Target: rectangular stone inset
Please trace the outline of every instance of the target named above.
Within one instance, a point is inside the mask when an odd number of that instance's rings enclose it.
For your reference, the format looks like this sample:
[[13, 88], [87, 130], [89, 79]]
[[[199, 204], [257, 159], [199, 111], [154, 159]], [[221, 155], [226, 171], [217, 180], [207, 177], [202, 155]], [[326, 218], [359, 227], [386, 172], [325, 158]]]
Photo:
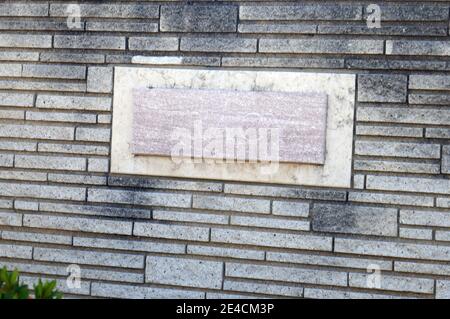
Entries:
[[[319, 93], [295, 93], [219, 90], [175, 89], [156, 89], [136, 88], [133, 93], [134, 99], [132, 153], [136, 155], [148, 155], [169, 156], [174, 155], [174, 150], [184, 149], [182, 157], [211, 158], [244, 161], [273, 161], [273, 148], [266, 152], [275, 143], [279, 144], [279, 162], [324, 164], [325, 158], [327, 103], [327, 95]], [[270, 132], [270, 142], [261, 142], [256, 139], [268, 137], [264, 132]], [[209, 152], [207, 148], [210, 143], [216, 144], [218, 148]], [[232, 147], [227, 143], [231, 142]]]

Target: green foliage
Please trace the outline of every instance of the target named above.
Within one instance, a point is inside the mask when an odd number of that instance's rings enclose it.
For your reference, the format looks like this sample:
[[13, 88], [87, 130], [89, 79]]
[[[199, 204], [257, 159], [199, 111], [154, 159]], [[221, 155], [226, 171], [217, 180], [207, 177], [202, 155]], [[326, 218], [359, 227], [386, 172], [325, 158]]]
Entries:
[[[9, 272], [4, 266], [0, 271], [0, 299], [30, 299], [30, 291], [28, 285], [21, 285], [19, 282], [19, 272], [16, 270]], [[43, 282], [39, 279], [38, 285], [34, 285], [34, 293], [36, 299], [62, 299], [62, 293], [56, 290], [56, 281], [47, 282]]]

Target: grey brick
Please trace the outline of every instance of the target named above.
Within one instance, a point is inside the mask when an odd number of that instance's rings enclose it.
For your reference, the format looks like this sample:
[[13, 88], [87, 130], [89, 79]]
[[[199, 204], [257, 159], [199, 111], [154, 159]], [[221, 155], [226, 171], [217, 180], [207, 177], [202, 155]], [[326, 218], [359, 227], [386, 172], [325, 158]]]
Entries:
[[111, 98], [103, 97], [72, 96], [68, 95], [44, 95], [38, 94], [36, 102], [36, 107], [41, 108], [68, 109], [78, 110], [111, 111]]
[[154, 33], [158, 32], [158, 23], [153, 23], [145, 22], [147, 23], [137, 22], [109, 22], [105, 21], [99, 22], [91, 22], [87, 21], [86, 24], [86, 31], [101, 31], [108, 32], [112, 31], [119, 32], [131, 32], [150, 33]]
[[130, 50], [143, 51], [178, 51], [179, 45], [179, 39], [176, 37], [133, 37], [129, 39], [129, 46]]
[[345, 40], [323, 39], [319, 40], [313, 39], [261, 39], [259, 43], [259, 52], [266, 53], [310, 53], [333, 54], [383, 54], [383, 41], [375, 40]]
[[271, 24], [264, 23], [264, 24], [257, 22], [255, 23], [246, 23], [244, 24], [240, 23], [238, 27], [238, 32], [243, 33], [268, 33], [275, 34], [273, 33], [282, 34], [316, 34], [317, 25], [308, 23], [302, 24], [281, 24], [275, 23], [277, 24], [269, 23]]
[[368, 75], [358, 75], [358, 101], [363, 102], [386, 102], [401, 103], [406, 102], [407, 90], [407, 84], [408, 78], [404, 75], [389, 75], [385, 74], [379, 75], [372, 74]]
[[159, 238], [174, 239], [181, 240], [198, 241], [202, 241], [206, 242], [209, 241], [209, 228], [203, 227], [186, 226], [165, 224], [153, 223], [143, 223], [135, 222], [134, 227], [133, 235], [137, 236]]
[[410, 75], [409, 80], [409, 89], [428, 90], [450, 90], [450, 77], [446, 76], [438, 75]]
[[[18, 227], [22, 226], [22, 214], [7, 212], [0, 211], [0, 225], [11, 226], [16, 226]], [[2, 234], [2, 237], [3, 239], [3, 235]]]
[[0, 76], [5, 77], [20, 77], [22, 73], [22, 65], [20, 64], [2, 64], [4, 63], [0, 64], [1, 67], [0, 72]]
[[88, 71], [87, 82], [87, 91], [97, 93], [111, 93], [113, 84], [113, 68], [109, 67], [89, 67]]
[[301, 57], [291, 58], [287, 57], [283, 58], [267, 57], [222, 57], [222, 66], [247, 67], [266, 67], [289, 68], [344, 68], [344, 59], [330, 58], [305, 58]]
[[0, 106], [7, 106], [28, 107], [33, 107], [34, 101], [34, 94], [11, 93], [6, 93], [0, 92]]
[[365, 255], [405, 258], [431, 260], [450, 261], [450, 247], [430, 244], [422, 244], [402, 243], [394, 241], [372, 241], [351, 239], [335, 238], [335, 252]]
[[0, 154], [0, 167], [13, 167], [14, 161], [14, 155], [12, 154]]
[[431, 229], [413, 228], [408, 228], [400, 227], [399, 236], [402, 238], [415, 239], [432, 240], [433, 236], [433, 232]]
[[450, 41], [428, 41], [406, 40], [386, 40], [386, 55], [416, 55], [439, 56], [446, 56], [450, 55]]
[[88, 161], [88, 171], [91, 172], [97, 172], [104, 173], [109, 172], [109, 159], [99, 158], [89, 158]]
[[364, 189], [365, 185], [365, 175], [360, 175], [358, 174], [353, 176], [353, 188], [358, 189]]
[[450, 208], [450, 198], [437, 198], [436, 201], [436, 206], [439, 207], [446, 208]]
[[[169, 288], [144, 287], [129, 285], [123, 285], [93, 282], [92, 285], [92, 296], [98, 297], [140, 299], [203, 299], [205, 294], [204, 292], [197, 291], [193, 291]], [[122, 292], [127, 291], [126, 297]]]
[[74, 174], [59, 174], [49, 173], [48, 176], [48, 180], [51, 182], [74, 184], [97, 185], [107, 185], [107, 178], [103, 176], [84, 175]]
[[374, 160], [373, 160], [354, 160], [354, 169], [360, 171], [370, 171], [387, 172], [410, 173], [440, 174], [440, 165], [432, 163], [405, 162], [401, 161]]
[[164, 243], [151, 241], [141, 241], [123, 240], [107, 238], [91, 238], [73, 237], [73, 246], [95, 248], [114, 249], [127, 251], [131, 251], [152, 252], [160, 253], [185, 254], [185, 245], [181, 244]]
[[448, 145], [443, 147], [443, 152], [441, 166], [441, 172], [444, 174], [450, 174], [450, 146]]
[[161, 57], [157, 56], [133, 56], [132, 61], [133, 64], [158, 65], [183, 65], [206, 66], [221, 66], [221, 57], [197, 56], [186, 56], [182, 57], [176, 56], [172, 57], [172, 56]]
[[12, 30], [17, 31], [15, 30], [26, 31], [24, 30], [33, 31], [53, 31], [66, 30], [70, 30], [68, 24], [65, 22], [43, 21], [35, 20], [37, 21], [25, 20], [4, 20], [0, 22], [0, 29], [7, 30]]
[[317, 288], [305, 288], [304, 295], [305, 298], [318, 299], [404, 299], [407, 297], [401, 296], [385, 294], [368, 293], [349, 291], [332, 290]]
[[417, 93], [413, 93], [409, 94], [408, 99], [409, 104], [433, 105], [448, 105], [450, 102], [450, 96], [446, 94], [437, 93], [427, 94]]
[[125, 50], [126, 46], [126, 42], [125, 37], [117, 36], [103, 36], [81, 35], [54, 35], [54, 48], [75, 49], [93, 49], [116, 50]]
[[24, 77], [44, 78], [65, 79], [79, 79], [81, 80], [86, 78], [86, 66], [64, 65], [51, 65], [39, 64], [41, 65], [33, 64], [23, 64], [22, 75]]
[[357, 120], [364, 122], [386, 122], [397, 123], [420, 124], [426, 124], [445, 125], [450, 122], [450, 110], [440, 109], [423, 109], [407, 107], [409, 108], [390, 108], [358, 107], [357, 114]]
[[149, 283], [166, 284], [171, 285], [192, 287], [218, 289], [222, 288], [223, 266], [222, 262], [207, 261], [193, 259], [166, 257], [148, 256], [146, 263], [146, 282]]
[[70, 113], [52, 112], [48, 112], [26, 111], [26, 120], [33, 121], [44, 121], [57, 122], [80, 123], [96, 123], [96, 115], [92, 114], [76, 113]]
[[93, 142], [109, 142], [111, 137], [111, 129], [107, 128], [82, 127], [78, 127], [76, 130], [76, 140], [82, 141]]
[[66, 144], [44, 143], [39, 143], [38, 147], [38, 151], [41, 152], [65, 153], [70, 154], [77, 154], [98, 155], [109, 155], [109, 146], [80, 145], [72, 144]]
[[0, 119], [13, 119], [22, 120], [25, 118], [24, 111], [12, 110], [0, 110]]
[[349, 34], [356, 35], [387, 35], [392, 36], [396, 35], [411, 36], [446, 36], [446, 24], [441, 24], [429, 26], [417, 25], [384, 25], [380, 28], [368, 28], [366, 24], [356, 25], [346, 24], [348, 25], [318, 25], [318, 34], [332, 34], [345, 35]]
[[316, 250], [331, 251], [331, 237], [295, 234], [264, 232], [228, 229], [211, 229], [211, 242], [217, 242], [233, 244], [273, 247], [312, 250]]
[[450, 129], [440, 128], [426, 128], [425, 135], [426, 138], [435, 138], [446, 139], [450, 139]]
[[139, 269], [143, 269], [144, 265], [144, 257], [140, 255], [108, 253], [104, 252], [87, 251], [77, 250], [51, 249], [47, 248], [35, 247], [33, 256], [34, 260], [57, 262], [86, 265], [104, 266]]
[[282, 216], [303, 217], [307, 217], [309, 216], [310, 204], [305, 202], [282, 201], [273, 201], [272, 204], [272, 214]]
[[441, 280], [437, 280], [436, 285], [436, 298], [439, 299], [450, 299], [450, 281]]
[[410, 225], [427, 226], [446, 227], [450, 227], [450, 213], [448, 212], [431, 211], [411, 210], [400, 210], [400, 223]]
[[15, 48], [52, 48], [52, 35], [45, 35], [23, 34], [10, 34], [4, 33], [0, 35], [0, 47]]
[[310, 231], [310, 222], [305, 220], [299, 220], [285, 219], [265, 217], [245, 216], [231, 216], [230, 223], [232, 225], [246, 226], [253, 227], [269, 228], [276, 229], [282, 229], [304, 231]]
[[423, 135], [423, 129], [416, 127], [399, 127], [387, 126], [357, 125], [356, 130], [356, 135], [371, 136], [379, 136], [402, 137], [416, 137], [421, 138]]
[[29, 142], [15, 141], [14, 142], [10, 141], [0, 141], [0, 149], [2, 150], [23, 151], [28, 151], [32, 152], [37, 150], [37, 144], [33, 142]]
[[440, 159], [440, 144], [434, 144], [411, 143], [399, 142], [391, 142], [369, 141], [364, 141], [358, 140], [355, 145], [355, 154], [360, 155], [375, 156], [401, 157], [431, 159]]
[[[448, 10], [448, 6], [432, 4], [424, 4], [418, 3], [413, 5], [403, 4], [399, 5], [395, 4], [382, 4], [380, 7], [382, 14], [382, 20], [385, 21], [422, 21], [420, 22], [429, 21], [447, 21], [449, 15]], [[367, 18], [367, 11], [366, 13], [363, 18]]]
[[394, 291], [412, 292], [417, 293], [425, 293], [432, 294], [434, 291], [434, 280], [430, 279], [417, 278], [399, 277], [387, 275], [381, 275], [381, 279], [380, 281], [381, 287], [377, 288], [372, 288], [367, 284], [370, 279], [369, 274], [349, 273], [349, 285], [352, 287], [387, 290]]
[[97, 120], [99, 124], [111, 124], [112, 122], [112, 116], [109, 114], [100, 114], [97, 116]]
[[8, 209], [13, 208], [13, 202], [12, 200], [0, 199], [0, 208], [4, 209]]
[[441, 62], [443, 61], [434, 61], [408, 60], [378, 59], [368, 59], [350, 58], [346, 60], [346, 66], [351, 69], [385, 69], [390, 71], [393, 70], [441, 70], [446, 68], [446, 65]]
[[264, 186], [251, 185], [230, 184], [225, 184], [224, 192], [231, 194], [249, 195], [256, 196], [268, 196], [273, 197], [306, 199], [329, 200], [342, 201], [346, 200], [346, 192], [342, 191], [336, 191], [305, 189], [293, 187]]
[[30, 246], [15, 245], [7, 244], [0, 244], [0, 257], [14, 258], [23, 259], [31, 259], [32, 257], [32, 252], [33, 248]]
[[359, 5], [347, 5], [343, 6], [339, 5], [319, 4], [300, 4], [298, 5], [279, 5], [275, 6], [253, 5], [244, 5], [240, 7], [240, 19], [243, 20], [323, 20], [327, 21], [332, 20], [361, 20], [362, 16], [362, 7]]
[[264, 299], [268, 299], [260, 296], [257, 297], [244, 294], [229, 293], [211, 292], [206, 292], [206, 299], [226, 300], [227, 299], [242, 299], [246, 300], [251, 299], [260, 299], [258, 300]]
[[9, 90], [24, 90], [37, 91], [74, 92], [86, 92], [86, 84], [79, 82], [66, 82], [44, 81], [36, 79], [31, 80], [27, 79], [22, 80], [0, 80], [0, 89]]
[[[97, 17], [106, 18], [140, 18], [155, 19], [159, 18], [159, 6], [151, 4], [91, 4], [85, 3], [87, 4], [79, 4], [82, 17], [87, 18]], [[57, 17], [66, 17], [68, 4], [50, 3], [50, 15]]]
[[191, 195], [150, 192], [142, 192], [119, 190], [95, 189], [90, 189], [88, 193], [88, 201], [92, 202], [109, 203], [116, 203], [140, 205], [155, 206], [179, 207], [190, 208]]
[[238, 6], [223, 5], [219, 5], [164, 5], [161, 7], [160, 28], [162, 32], [236, 32], [238, 10]]
[[397, 236], [397, 210], [384, 208], [347, 205], [325, 204], [314, 204], [313, 211], [313, 221], [312, 225], [314, 231], [359, 234], [385, 236]]
[[347, 273], [335, 271], [317, 270], [297, 268], [287, 267], [281, 267], [232, 263], [226, 263], [225, 267], [226, 271], [225, 273], [226, 277], [244, 278], [264, 280], [277, 281], [296, 283], [319, 284], [324, 285], [343, 286], [347, 286]]
[[55, 212], [59, 213], [74, 214], [88, 215], [99, 216], [105, 216], [121, 218], [128, 218], [147, 219], [151, 219], [151, 211], [149, 210], [138, 209], [101, 206], [78, 205], [70, 204], [40, 202], [40, 211]]
[[257, 52], [257, 39], [243, 38], [200, 38], [187, 37], [181, 39], [181, 51], [202, 52], [229, 52], [246, 53]]
[[40, 4], [32, 3], [3, 3], [0, 9], [0, 16], [8, 16], [31, 17], [39, 17], [48, 15], [48, 4], [44, 3]]
[[38, 61], [39, 59], [39, 53], [37, 52], [32, 52], [12, 51], [6, 51], [4, 52], [0, 52], [0, 61]]
[[193, 195], [193, 207], [195, 208], [217, 210], [228, 210], [242, 212], [270, 214], [270, 201], [261, 199], [252, 199], [233, 197], [221, 197], [213, 196]]
[[258, 260], [265, 260], [265, 252], [261, 250], [251, 250], [231, 248], [219, 247], [206, 246], [194, 245], [187, 245], [187, 252], [188, 254], [208, 256], [213, 256], [225, 258], [251, 259]]
[[39, 172], [31, 171], [8, 170], [7, 170], [0, 170], [0, 179], [11, 180], [19, 181], [36, 182], [38, 181], [45, 182], [47, 181], [47, 175], [48, 174]]
[[439, 264], [419, 263], [415, 262], [395, 261], [395, 271], [399, 272], [416, 273], [428, 274], [439, 275], [450, 276], [450, 265], [446, 264]]
[[157, 220], [177, 221], [184, 222], [206, 223], [217, 224], [228, 224], [228, 216], [213, 214], [198, 213], [188, 212], [162, 211], [156, 210], [153, 213], [153, 218]]
[[397, 205], [419, 206], [428, 207], [434, 207], [434, 198], [427, 196], [402, 195], [396, 194], [389, 194], [370, 192], [355, 192], [351, 191], [353, 192], [349, 192], [348, 200], [351, 202], [370, 203]]
[[366, 189], [398, 191], [411, 192], [427, 193], [450, 194], [450, 180], [442, 179], [421, 178], [417, 178], [386, 176], [367, 176], [367, 184]]
[[72, 245], [72, 237], [70, 236], [59, 235], [49, 234], [34, 233], [30, 232], [5, 231], [4, 231], [2, 233], [2, 239], [12, 240], [17, 241], [33, 242], [42, 243], [59, 244]]
[[327, 256], [303, 254], [284, 253], [272, 252], [267, 252], [266, 260], [271, 261], [286, 263], [291, 264], [299, 264], [312, 265], [336, 267], [351, 268], [362, 269], [366, 270], [369, 266], [375, 264], [379, 266], [381, 270], [392, 270], [393, 266], [391, 261], [378, 260], [374, 259], [354, 258], [345, 257]]
[[56, 199], [78, 201], [85, 201], [85, 189], [83, 188], [72, 187], [54, 186], [43, 185], [29, 184], [7, 183], [0, 183], [0, 196], [19, 197], [36, 198], [51, 199], [55, 200]]
[[15, 200], [14, 204], [14, 208], [17, 210], [18, 210], [37, 211], [39, 208], [39, 204], [38, 202], [30, 201]]
[[22, 168], [44, 169], [53, 170], [86, 171], [86, 158], [67, 157], [45, 156], [18, 155], [17, 155], [15, 157], [15, 167]]
[[435, 239], [438, 241], [450, 241], [450, 231], [436, 231], [435, 235]]
[[84, 53], [86, 52], [80, 53], [69, 53], [63, 52], [65, 53], [55, 52], [41, 52], [40, 57], [40, 62], [67, 63], [105, 63], [105, 56], [102, 54]]
[[274, 295], [292, 297], [302, 297], [303, 293], [303, 288], [301, 287], [283, 285], [269, 284], [262, 283], [246, 282], [230, 280], [224, 280], [224, 290], [242, 292], [254, 293], [270, 295]]
[[217, 192], [222, 192], [222, 183], [199, 181], [168, 180], [166, 179], [148, 177], [142, 178], [136, 177], [114, 176], [110, 176], [108, 180], [108, 184], [112, 186], [134, 187], [139, 188], [163, 189], [184, 190], [194, 191]]
[[123, 221], [109, 220], [86, 218], [60, 216], [40, 215], [28, 215], [24, 215], [24, 226], [36, 228], [42, 228], [86, 232], [112, 234], [131, 235], [132, 231], [132, 222]]

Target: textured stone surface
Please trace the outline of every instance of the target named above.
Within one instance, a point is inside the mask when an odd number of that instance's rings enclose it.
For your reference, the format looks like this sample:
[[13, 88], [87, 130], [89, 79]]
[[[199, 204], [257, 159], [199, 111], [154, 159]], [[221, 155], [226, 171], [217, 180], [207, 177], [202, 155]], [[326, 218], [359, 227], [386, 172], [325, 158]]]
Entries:
[[[273, 155], [263, 153], [260, 144], [255, 145], [252, 135], [243, 134], [244, 138], [239, 137], [235, 147], [240, 151], [230, 150], [226, 141], [229, 137], [227, 130], [231, 128], [239, 128], [246, 132], [253, 129], [259, 138], [261, 129], [278, 130], [279, 134], [278, 146], [279, 152], [276, 159], [282, 162], [324, 164], [325, 158], [326, 134], [327, 96], [322, 94], [259, 92], [178, 89], [135, 89], [134, 94], [132, 154], [141, 155], [174, 156], [173, 151], [182, 140], [170, 138], [178, 130], [185, 132], [194, 132], [193, 138], [194, 150], [187, 154], [179, 154], [183, 157], [207, 158], [243, 161], [273, 161]], [[214, 140], [220, 141], [221, 148], [207, 152], [204, 147]], [[196, 129], [202, 130], [201, 136], [196, 137]], [[219, 130], [209, 136], [203, 136], [213, 130]], [[195, 145], [202, 145], [200, 150], [195, 149]]]
[[205, 293], [197, 291], [193, 291], [177, 289], [142, 287], [138, 286], [101, 283], [92, 283], [92, 295], [98, 297], [104, 297], [123, 298], [123, 291], [127, 290], [127, 298], [134, 299], [200, 299], [204, 298]]
[[407, 77], [402, 75], [358, 75], [358, 85], [359, 89], [358, 96], [358, 101], [363, 102], [394, 102], [399, 103], [406, 102], [407, 88]]
[[108, 67], [91, 67], [88, 69], [87, 80], [87, 89], [89, 92], [102, 93], [109, 93], [112, 91], [113, 79], [113, 69]]
[[313, 220], [312, 226], [314, 231], [345, 233], [351, 233], [371, 235], [390, 236], [397, 236], [397, 209], [392, 209], [371, 207], [344, 205], [315, 204], [312, 212]]
[[386, 55], [418, 55], [441, 56], [448, 56], [450, 53], [450, 42], [446, 41], [433, 41], [403, 40], [386, 40]]
[[218, 5], [174, 5], [170, 6], [161, 6], [160, 30], [164, 32], [235, 32], [236, 30], [238, 6]]
[[259, 43], [259, 51], [265, 53], [317, 53], [340, 54], [379, 54], [383, 53], [383, 42], [376, 40], [333, 40], [329, 39], [323, 40], [297, 39], [261, 39]]
[[444, 174], [450, 174], [450, 146], [446, 145], [448, 146], [444, 146], [442, 152], [443, 152], [442, 156], [441, 171]]

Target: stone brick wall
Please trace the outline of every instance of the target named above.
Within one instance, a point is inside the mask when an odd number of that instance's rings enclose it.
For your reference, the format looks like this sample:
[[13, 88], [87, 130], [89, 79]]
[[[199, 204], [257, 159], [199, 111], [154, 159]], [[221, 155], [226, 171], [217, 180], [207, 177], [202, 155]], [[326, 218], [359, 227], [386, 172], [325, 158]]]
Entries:
[[[57, 278], [66, 296], [162, 298], [291, 297], [324, 298], [393, 298], [397, 297], [450, 298], [450, 78], [449, 1], [376, 2], [372, 1], [250, 1], [193, 1], [197, 6], [183, 5], [185, 1], [81, 1], [81, 29], [69, 29], [66, 20], [68, 1], [0, 1], [0, 265], [21, 270], [24, 282], [33, 282], [39, 277]], [[109, 175], [113, 66], [130, 64], [133, 56], [170, 56], [183, 58], [165, 59], [166, 64], [237, 69], [276, 69], [315, 72], [353, 73], [358, 75], [353, 167], [353, 186], [351, 190], [138, 177]], [[367, 7], [372, 2], [382, 6], [382, 28], [366, 28]], [[80, 289], [66, 287], [67, 267], [73, 263], [80, 266], [82, 279]], [[367, 269], [381, 269], [380, 284], [370, 285], [374, 277]]]

